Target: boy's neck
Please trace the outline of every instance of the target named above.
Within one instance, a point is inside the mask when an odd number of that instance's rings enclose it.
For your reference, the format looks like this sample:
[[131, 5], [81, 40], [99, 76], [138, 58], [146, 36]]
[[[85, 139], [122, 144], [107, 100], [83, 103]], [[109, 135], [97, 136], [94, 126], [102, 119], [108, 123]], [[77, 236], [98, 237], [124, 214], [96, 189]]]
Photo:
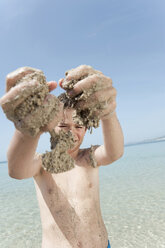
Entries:
[[68, 151], [69, 154], [75, 161], [79, 152], [79, 148], [77, 149], [72, 151]]

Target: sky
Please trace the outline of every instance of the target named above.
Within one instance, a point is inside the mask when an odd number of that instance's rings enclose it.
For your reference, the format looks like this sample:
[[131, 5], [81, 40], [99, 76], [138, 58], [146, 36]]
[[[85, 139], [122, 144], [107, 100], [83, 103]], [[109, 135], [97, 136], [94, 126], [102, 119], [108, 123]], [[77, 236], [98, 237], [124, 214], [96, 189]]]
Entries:
[[[165, 1], [163, 0], [91, 0], [62, 0], [58, 1], [54, 0], [30, 0], [26, 1], [18, 0], [0, 0], [0, 98], [5, 94], [5, 79], [7, 74], [21, 66], [29, 66], [43, 70], [48, 81], [53, 80], [57, 81], [65, 75], [65, 71], [83, 64], [90, 65], [96, 69], [102, 71], [106, 76], [111, 77], [113, 81], [113, 85], [117, 90], [117, 115], [123, 130], [125, 143], [134, 142], [157, 137], [165, 136], [165, 28]], [[0, 109], [0, 160], [6, 160], [6, 151], [14, 131], [13, 123], [6, 119], [2, 109]], [[88, 133], [84, 141], [84, 146], [103, 143], [101, 126], [92, 133], [92, 136]], [[49, 135], [44, 133], [39, 143], [39, 151], [49, 150]], [[63, 92], [59, 87], [52, 92], [57, 96]]]

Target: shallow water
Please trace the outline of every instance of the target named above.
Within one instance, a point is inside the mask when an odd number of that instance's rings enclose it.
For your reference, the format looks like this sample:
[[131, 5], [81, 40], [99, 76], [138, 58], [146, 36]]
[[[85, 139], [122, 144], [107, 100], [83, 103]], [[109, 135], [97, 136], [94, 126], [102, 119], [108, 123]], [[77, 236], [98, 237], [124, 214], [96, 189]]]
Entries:
[[[165, 248], [165, 158], [165, 142], [153, 143], [126, 147], [124, 156], [118, 161], [108, 166], [100, 168], [100, 188], [102, 215], [108, 231], [112, 248]], [[35, 190], [33, 183], [33, 179], [28, 179], [21, 181], [10, 178], [7, 171], [7, 164], [2, 163], [0, 166], [0, 247], [5, 248], [41, 248], [41, 227], [38, 204], [36, 199]]]
[[125, 149], [125, 153], [124, 157], [101, 171], [101, 203], [104, 220], [107, 227], [111, 242], [112, 248], [161, 248], [165, 247], [165, 169], [165, 142], [156, 143], [127, 147]]

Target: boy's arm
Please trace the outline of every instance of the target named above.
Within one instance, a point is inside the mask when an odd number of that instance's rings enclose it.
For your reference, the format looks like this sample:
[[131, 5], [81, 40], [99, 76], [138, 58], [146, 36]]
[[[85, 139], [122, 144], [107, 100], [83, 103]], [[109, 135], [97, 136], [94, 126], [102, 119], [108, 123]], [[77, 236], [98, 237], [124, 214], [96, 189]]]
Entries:
[[[100, 146], [94, 146], [94, 153], [96, 161], [98, 165], [108, 165], [122, 156], [124, 148], [124, 140], [122, 130], [116, 115], [115, 108], [116, 110], [116, 97], [117, 93], [116, 89], [112, 85], [112, 79], [105, 76], [102, 72], [94, 70], [91, 66], [83, 65], [78, 67], [73, 70], [68, 71], [65, 81], [70, 81], [80, 79], [74, 86], [74, 88], [67, 93], [72, 97], [80, 95], [84, 91], [88, 92], [86, 99], [83, 99], [77, 104], [78, 108], [83, 110], [88, 108], [92, 108], [100, 105], [103, 107], [96, 109], [99, 110], [95, 112], [95, 115], [100, 117], [102, 124], [103, 135], [104, 141], [104, 145]], [[98, 91], [91, 90], [95, 85]]]
[[42, 162], [41, 157], [35, 154], [39, 139], [41, 134], [39, 134], [35, 137], [31, 137], [24, 134], [17, 130], [15, 130], [15, 132], [10, 144], [9, 147], [7, 155], [8, 161], [8, 167], [9, 175], [14, 178], [19, 179], [23, 179], [27, 178], [32, 177], [38, 174], [42, 167]]
[[[13, 137], [9, 146], [7, 155], [8, 161], [8, 165], [9, 175], [14, 178], [18, 179], [22, 179], [32, 177], [38, 174], [42, 167], [42, 160], [40, 155], [36, 155], [36, 150], [40, 136], [44, 132], [52, 130], [58, 123], [62, 115], [63, 104], [60, 103], [58, 116], [57, 116], [40, 130], [40, 133], [33, 137], [27, 134], [25, 134], [16, 129]], [[23, 67], [9, 74], [6, 79], [6, 93], [0, 100], [0, 104], [3, 108], [5, 102], [11, 101], [13, 99], [21, 92], [23, 88], [32, 86], [27, 82], [26, 85], [22, 83], [15, 87], [16, 82], [24, 76], [33, 71], [33, 68]], [[49, 90], [50, 91], [54, 90], [57, 86], [57, 83], [53, 81], [47, 82]], [[6, 104], [6, 108], [9, 113], [11, 106]], [[29, 113], [28, 116], [29, 120], [35, 117]], [[26, 122], [26, 117], [24, 118], [25, 122]], [[45, 100], [43, 104], [46, 104]], [[37, 86], [37, 81], [35, 83]], [[17, 129], [17, 125], [15, 124], [15, 125]]]
[[104, 144], [95, 149], [95, 153], [94, 153], [96, 161], [99, 167], [101, 165], [106, 165], [110, 164], [121, 157], [123, 155], [124, 149], [124, 139], [122, 130], [115, 111], [111, 114], [107, 115], [107, 117], [102, 119], [101, 120], [103, 135]]

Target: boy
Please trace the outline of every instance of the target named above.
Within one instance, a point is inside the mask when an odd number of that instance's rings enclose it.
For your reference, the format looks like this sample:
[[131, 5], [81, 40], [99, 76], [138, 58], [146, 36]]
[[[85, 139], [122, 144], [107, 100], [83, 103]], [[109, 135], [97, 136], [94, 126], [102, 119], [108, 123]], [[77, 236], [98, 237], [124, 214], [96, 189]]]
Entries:
[[[94, 82], [99, 82], [101, 86], [97, 92], [93, 92], [87, 99], [79, 104], [80, 108], [88, 107], [89, 108], [100, 102], [106, 101], [107, 103], [103, 110], [98, 112], [101, 121], [104, 141], [104, 145], [94, 147], [94, 157], [97, 165], [96, 169], [90, 165], [90, 149], [79, 149], [86, 132], [86, 128], [75, 123], [72, 117], [74, 109], [66, 108], [57, 124], [56, 121], [47, 125], [35, 138], [22, 133], [16, 129], [8, 150], [8, 161], [9, 175], [14, 178], [21, 179], [33, 177], [35, 184], [40, 210], [43, 234], [42, 241], [42, 248], [105, 248], [110, 247], [108, 240], [108, 236], [101, 214], [99, 198], [99, 166], [110, 164], [121, 157], [123, 153], [123, 134], [115, 112], [116, 106], [116, 91], [112, 86], [112, 80], [101, 73], [90, 75], [91, 67], [87, 66], [80, 66], [66, 74], [66, 80], [76, 80], [78, 74], [83, 78], [83, 75], [88, 76], [78, 82], [72, 91], [67, 93], [72, 97], [76, 95], [80, 95], [82, 91], [90, 89]], [[75, 168], [64, 173], [52, 174], [43, 169], [41, 156], [35, 153], [40, 136], [43, 132], [52, 130], [53, 127], [57, 133], [61, 130], [67, 131], [70, 130], [75, 138], [75, 146], [68, 152], [74, 160]], [[6, 89], [8, 90], [15, 84], [15, 80], [8, 75], [6, 82]], [[57, 82], [48, 82], [50, 92], [57, 87]], [[62, 86], [64, 80], [60, 80], [59, 85]]]

